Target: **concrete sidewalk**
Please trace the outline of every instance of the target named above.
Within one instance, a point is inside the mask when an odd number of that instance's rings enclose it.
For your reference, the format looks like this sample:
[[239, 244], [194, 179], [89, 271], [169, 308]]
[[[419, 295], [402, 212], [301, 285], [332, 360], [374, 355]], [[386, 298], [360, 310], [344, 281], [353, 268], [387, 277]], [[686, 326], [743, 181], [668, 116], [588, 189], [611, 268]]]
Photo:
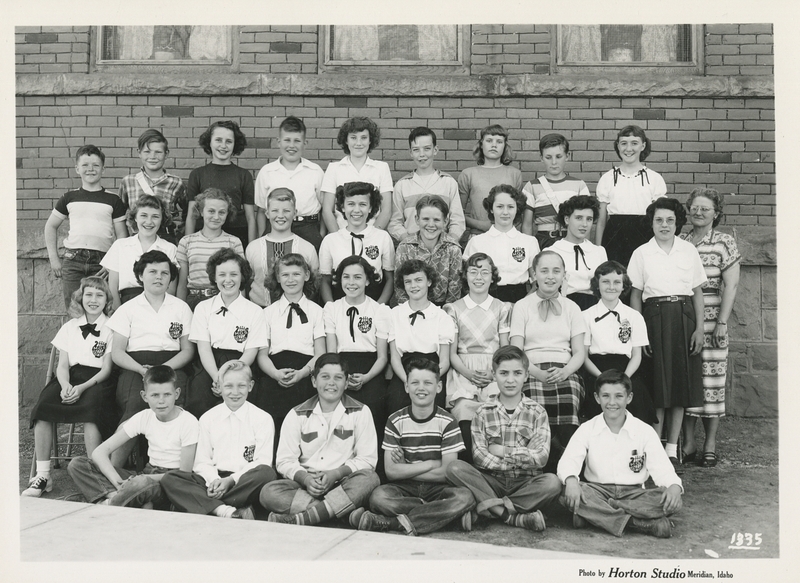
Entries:
[[[559, 552], [399, 535], [365, 532], [335, 528], [302, 527], [255, 521], [225, 520], [216, 517], [112, 507], [45, 499], [21, 498], [21, 560], [26, 561], [97, 561], [99, 556], [104, 561], [130, 560], [173, 561], [331, 560], [424, 559], [444, 560], [487, 559], [549, 559], [572, 560], [597, 557]], [[158, 533], [158, 544], [154, 544], [154, 533]], [[119, 544], [122, 535], [126, 543]], [[85, 544], [87, 540], [93, 541], [91, 546]]]

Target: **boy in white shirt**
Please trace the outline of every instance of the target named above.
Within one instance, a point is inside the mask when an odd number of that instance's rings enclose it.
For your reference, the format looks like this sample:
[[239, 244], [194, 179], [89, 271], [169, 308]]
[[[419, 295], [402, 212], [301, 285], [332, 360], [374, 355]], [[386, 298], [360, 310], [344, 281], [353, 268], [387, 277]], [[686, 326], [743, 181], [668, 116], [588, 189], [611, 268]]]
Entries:
[[[566, 448], [558, 464], [557, 475], [564, 485], [564, 491], [559, 501], [573, 513], [573, 525], [580, 529], [588, 522], [620, 537], [626, 527], [659, 538], [669, 538], [673, 528], [668, 517], [682, 507], [683, 486], [653, 428], [627, 412], [626, 408], [633, 396], [631, 380], [623, 373], [612, 369], [600, 374], [595, 385], [595, 397], [604, 412], [578, 428]], [[645, 489], [644, 485], [650, 475], [658, 488]], [[586, 481], [582, 482], [579, 477], [585, 461], [586, 465], [584, 474]]]
[[321, 186], [324, 173], [319, 165], [303, 158], [304, 148], [306, 144], [306, 126], [302, 120], [294, 116], [289, 116], [281, 122], [279, 127], [278, 144], [280, 155], [278, 159], [263, 166], [259, 172], [255, 182], [255, 198], [257, 229], [260, 237], [266, 233], [268, 220], [267, 211], [268, 195], [277, 188], [286, 188], [291, 190], [296, 198], [296, 214], [292, 231], [313, 245], [317, 251], [324, 235], [323, 224], [321, 220]]
[[219, 382], [223, 402], [206, 412], [200, 419], [200, 436], [193, 470], [169, 472], [162, 481], [164, 492], [177, 510], [197, 514], [212, 514], [224, 518], [254, 519], [252, 504], [257, 503], [259, 494], [264, 485], [276, 478], [275, 471], [271, 468], [274, 436], [274, 424], [270, 415], [246, 400], [254, 384], [250, 368], [244, 362], [235, 360], [226, 362], [219, 370]]
[[317, 358], [312, 375], [312, 382], [318, 394], [292, 410], [283, 422], [277, 454], [276, 468], [285, 478], [266, 485], [261, 491], [260, 502], [270, 512], [269, 521], [287, 524], [316, 525], [337, 517], [342, 519], [367, 503], [372, 492], [379, 484], [379, 479], [374, 470], [378, 457], [377, 438], [369, 408], [344, 394], [348, 378], [347, 366], [338, 354], [328, 353]]
[[[68, 466], [68, 472], [87, 502], [117, 506], [150, 507], [163, 501], [160, 480], [168, 470], [190, 470], [194, 461], [198, 438], [198, 423], [195, 417], [175, 404], [181, 390], [175, 386], [177, 379], [175, 371], [165, 364], [149, 367], [144, 376], [144, 388], [140, 393], [149, 408], [136, 414], [124, 423], [118, 431], [94, 450], [90, 459], [85, 456], [74, 458]], [[112, 465], [111, 454], [129, 441], [142, 434], [147, 438], [149, 461], [141, 475]]]

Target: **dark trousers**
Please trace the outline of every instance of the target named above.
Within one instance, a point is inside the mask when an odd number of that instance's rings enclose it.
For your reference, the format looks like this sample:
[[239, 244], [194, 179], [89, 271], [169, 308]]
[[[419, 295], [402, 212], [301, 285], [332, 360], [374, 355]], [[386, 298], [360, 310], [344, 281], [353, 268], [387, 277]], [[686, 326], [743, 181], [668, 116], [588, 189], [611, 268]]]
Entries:
[[[161, 481], [162, 490], [178, 511], [198, 514], [210, 514], [218, 507], [224, 504], [239, 508], [249, 505], [258, 503], [259, 494], [264, 485], [276, 479], [277, 475], [272, 467], [265, 465], [260, 465], [244, 473], [236, 484], [229, 489], [221, 499], [210, 498], [207, 494], [207, 485], [203, 477], [193, 472], [174, 470], [165, 474]], [[220, 472], [220, 476], [231, 475], [226, 472]]]

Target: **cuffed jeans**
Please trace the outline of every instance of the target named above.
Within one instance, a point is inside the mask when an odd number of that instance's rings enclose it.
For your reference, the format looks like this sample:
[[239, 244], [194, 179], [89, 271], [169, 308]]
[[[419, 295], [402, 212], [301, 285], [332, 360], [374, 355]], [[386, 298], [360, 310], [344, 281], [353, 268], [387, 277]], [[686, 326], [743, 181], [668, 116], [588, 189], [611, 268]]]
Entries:
[[102, 269], [100, 262], [104, 256], [105, 252], [89, 249], [66, 249], [62, 261], [62, 275], [61, 275], [65, 305], [67, 309], [69, 309], [73, 292], [79, 289], [81, 280], [85, 277], [95, 275]]
[[465, 462], [457, 460], [449, 465], [446, 472], [447, 481], [456, 486], [467, 488], [473, 495], [477, 504], [477, 513], [486, 517], [493, 517], [488, 508], [502, 506], [511, 514], [532, 512], [557, 499], [561, 493], [561, 483], [555, 474], [539, 474], [535, 476], [507, 477], [499, 477], [480, 470]]
[[[173, 470], [164, 475], [161, 484], [164, 493], [177, 510], [197, 514], [210, 514], [218, 507], [224, 504], [239, 508], [258, 502], [258, 498], [262, 488], [268, 483], [276, 479], [276, 474], [272, 467], [265, 465], [260, 465], [242, 474], [237, 482], [219, 499], [209, 497], [207, 493], [207, 485], [205, 479], [197, 473], [178, 470]], [[221, 477], [231, 475], [226, 472], [220, 472]]]
[[408, 535], [426, 534], [438, 530], [475, 507], [475, 499], [468, 489], [440, 483], [424, 482], [410, 479], [395, 482], [377, 487], [370, 496], [369, 504], [372, 511], [387, 516], [396, 516]]
[[91, 503], [95, 503], [105, 498], [110, 494], [114, 494], [110, 501], [110, 505], [115, 506], [142, 507], [146, 502], [151, 502], [155, 505], [164, 502], [160, 481], [168, 469], [147, 464], [141, 474], [120, 468], [115, 468], [121, 478], [127, 480], [118, 491], [89, 457], [81, 456], [72, 459], [68, 467], [68, 473], [86, 500]]

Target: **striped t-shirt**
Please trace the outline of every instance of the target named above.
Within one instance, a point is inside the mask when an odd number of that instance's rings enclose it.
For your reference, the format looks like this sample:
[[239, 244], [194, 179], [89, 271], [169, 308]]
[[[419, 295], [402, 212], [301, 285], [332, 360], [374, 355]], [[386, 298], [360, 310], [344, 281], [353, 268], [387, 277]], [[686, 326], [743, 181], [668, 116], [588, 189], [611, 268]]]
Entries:
[[441, 460], [444, 454], [457, 453], [465, 448], [458, 423], [452, 415], [440, 407], [436, 407], [434, 412], [428, 419], [414, 419], [410, 407], [406, 407], [390, 415], [387, 421], [382, 448], [386, 451], [402, 447], [407, 464], [429, 460]]
[[240, 239], [227, 233], [223, 232], [215, 239], [208, 239], [201, 231], [185, 236], [178, 242], [177, 257], [179, 264], [188, 264], [188, 274], [187, 287], [191, 289], [205, 289], [213, 287], [207, 275], [206, 268], [208, 260], [216, 251], [226, 248], [231, 248], [240, 256], [244, 257], [244, 250]]
[[547, 180], [553, 192], [552, 196], [548, 194], [538, 179], [527, 182], [523, 189], [523, 193], [526, 197], [528, 208], [532, 209], [537, 230], [541, 232], [548, 232], [557, 227], [557, 210], [551, 200], [553, 196], [559, 205], [575, 195], [591, 195], [585, 181], [566, 175], [562, 180]]
[[110, 248], [115, 239], [114, 223], [124, 222], [126, 217], [126, 207], [122, 200], [115, 194], [108, 192], [103, 189], [99, 191], [87, 191], [82, 188], [77, 190], [67, 192], [56, 202], [52, 214], [63, 220], [70, 219], [70, 226], [68, 235], [64, 242], [65, 249], [87, 249], [105, 252]]

